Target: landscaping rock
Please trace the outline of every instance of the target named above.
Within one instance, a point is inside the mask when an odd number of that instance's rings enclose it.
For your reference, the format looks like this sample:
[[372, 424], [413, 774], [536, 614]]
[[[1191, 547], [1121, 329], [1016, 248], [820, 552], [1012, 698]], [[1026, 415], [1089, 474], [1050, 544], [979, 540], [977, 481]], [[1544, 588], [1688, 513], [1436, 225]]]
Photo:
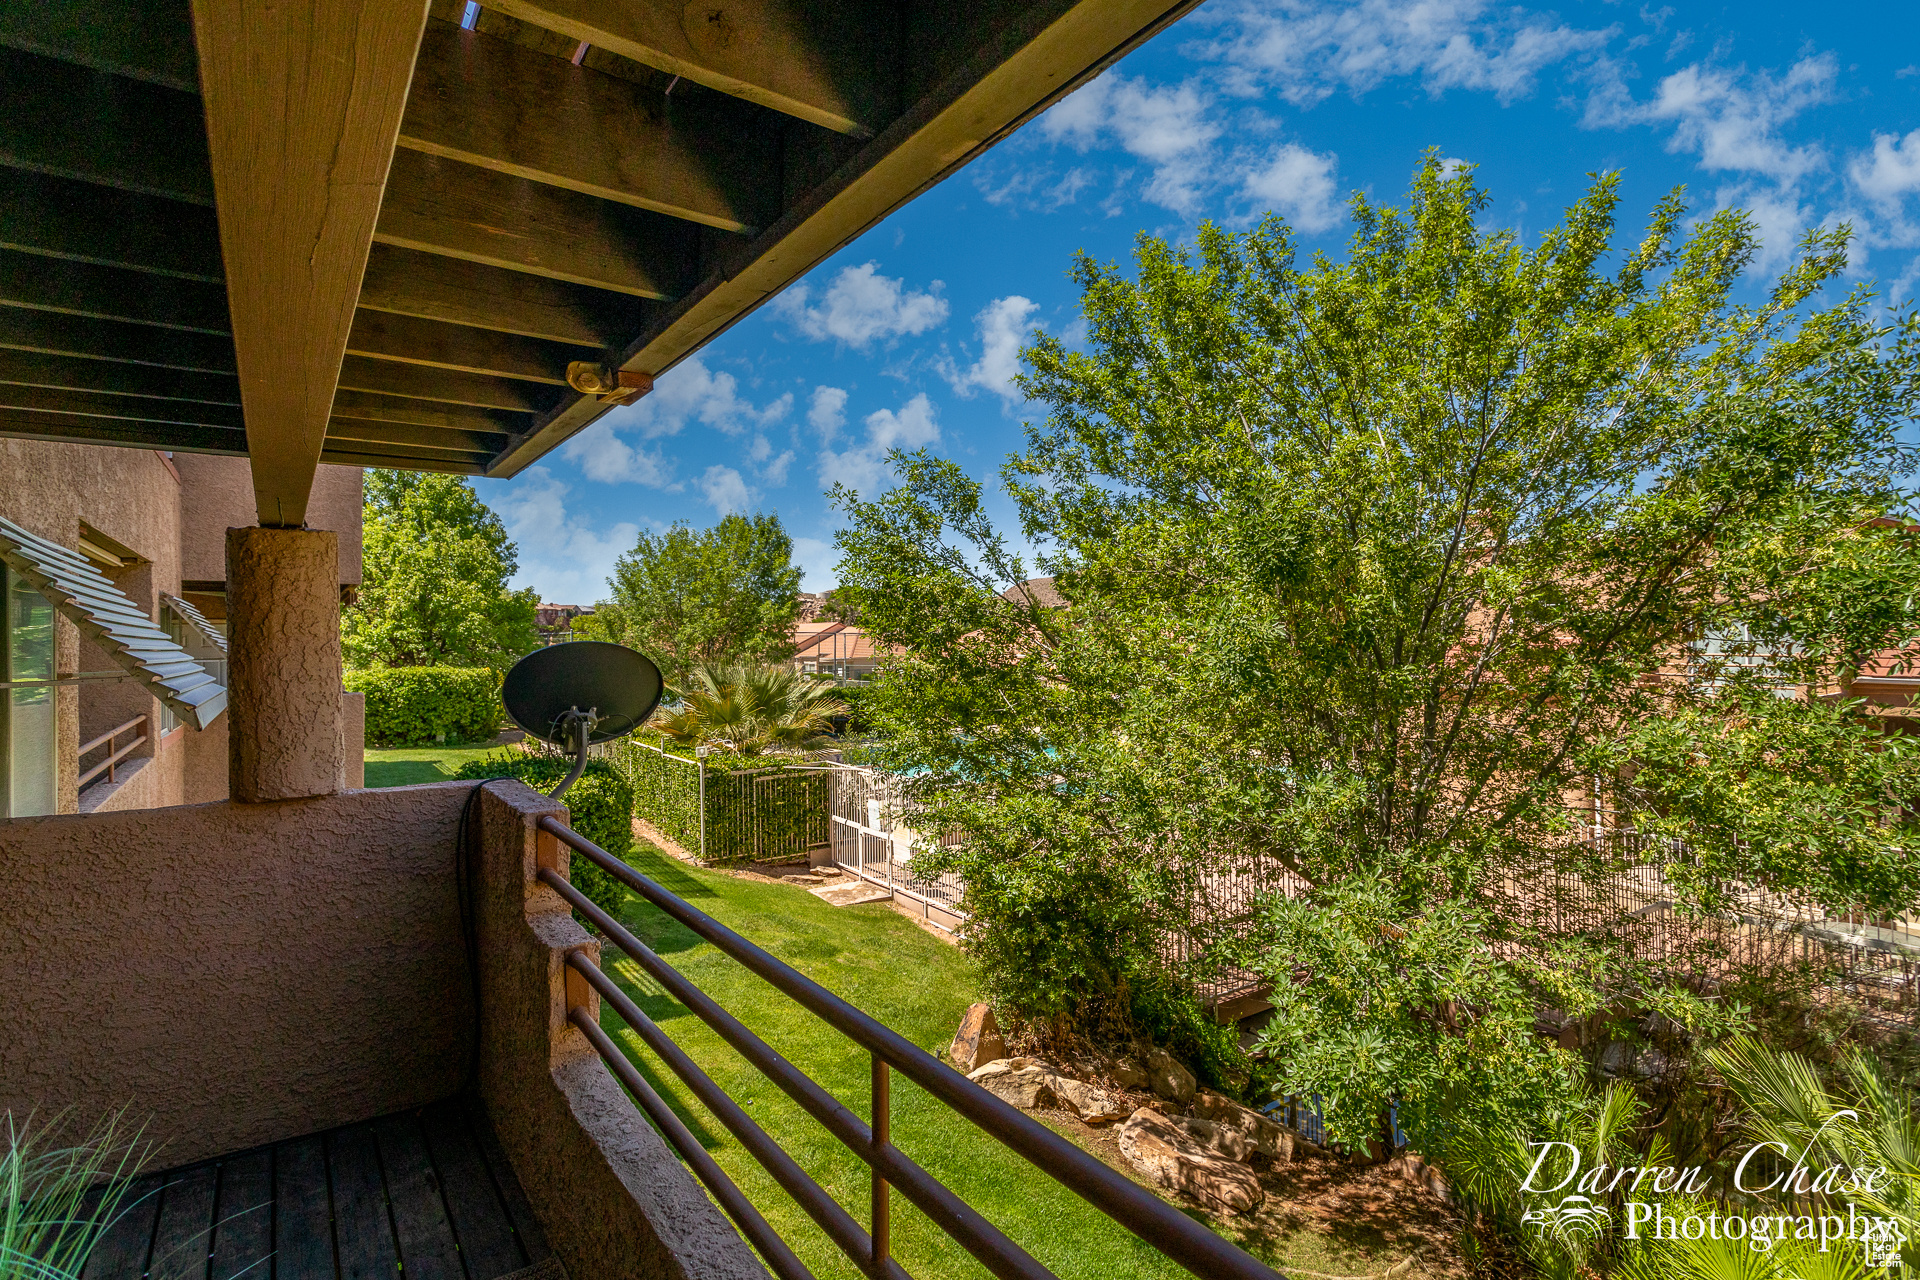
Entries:
[[[1266, 1195], [1250, 1166], [1213, 1155], [1196, 1143], [1185, 1125], [1148, 1107], [1134, 1112], [1119, 1131], [1118, 1142], [1121, 1153], [1145, 1178], [1167, 1190], [1183, 1193], [1222, 1213], [1246, 1213], [1262, 1204]], [[1207, 1121], [1197, 1123], [1213, 1128]]]
[[1001, 1059], [985, 1064], [969, 1074], [968, 1078], [1007, 1102], [1023, 1109], [1054, 1105], [1057, 1101], [1053, 1083], [1060, 1078], [1052, 1067], [1039, 1059], [1022, 1057]]
[[1143, 1055], [1149, 1086], [1158, 1096], [1183, 1105], [1193, 1097], [1197, 1086], [1196, 1078], [1191, 1071], [1165, 1050], [1157, 1046], [1146, 1046]]
[[1449, 1185], [1444, 1175], [1436, 1168], [1428, 1164], [1418, 1155], [1408, 1152], [1387, 1163], [1386, 1169], [1403, 1180], [1422, 1188], [1444, 1204], [1452, 1204]]
[[1199, 1090], [1191, 1105], [1189, 1116], [1210, 1122], [1219, 1129], [1239, 1135], [1256, 1151], [1267, 1156], [1276, 1164], [1290, 1162], [1293, 1152], [1293, 1136], [1284, 1126], [1222, 1095], [1209, 1090]]
[[1061, 1106], [1074, 1112], [1084, 1122], [1095, 1125], [1121, 1120], [1129, 1114], [1129, 1105], [1122, 1099], [1096, 1086], [1077, 1080], [1056, 1075], [1049, 1082], [1049, 1088]]
[[990, 1063], [1007, 1057], [1005, 1045], [990, 1005], [983, 1002], [970, 1005], [949, 1050], [949, 1057], [962, 1072], [971, 1073]]
[[1132, 1089], [1149, 1089], [1149, 1075], [1145, 1068], [1136, 1060], [1126, 1057], [1112, 1059], [1107, 1069], [1115, 1084], [1123, 1088]]

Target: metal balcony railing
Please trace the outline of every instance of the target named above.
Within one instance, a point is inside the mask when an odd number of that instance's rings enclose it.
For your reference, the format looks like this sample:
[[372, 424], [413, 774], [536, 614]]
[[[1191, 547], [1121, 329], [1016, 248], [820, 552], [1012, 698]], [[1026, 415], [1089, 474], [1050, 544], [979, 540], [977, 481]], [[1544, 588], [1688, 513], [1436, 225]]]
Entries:
[[[77, 785], [82, 790], [104, 773], [110, 783], [117, 781], [117, 766], [148, 740], [147, 730], [148, 716], [143, 714], [134, 718], [81, 746], [77, 755], [82, 758], [100, 746], [107, 745], [109, 755], [79, 777]], [[131, 735], [131, 740], [121, 747], [117, 741], [124, 735]]]
[[[701, 1069], [581, 950], [569, 955], [568, 965], [615, 1010], [870, 1280], [907, 1280], [908, 1273], [889, 1255], [890, 1189], [894, 1188], [1001, 1280], [1056, 1280], [1053, 1273], [890, 1142], [890, 1072], [899, 1072], [1183, 1268], [1204, 1280], [1281, 1280], [1278, 1273], [653, 881], [552, 817], [543, 817], [538, 826], [634, 890], [637, 894], [863, 1047], [872, 1057], [871, 1121], [861, 1119], [747, 1028], [557, 873], [542, 867], [538, 877], [815, 1119], [871, 1169], [871, 1230], [864, 1229]], [[812, 1274], [722, 1170], [579, 1001], [568, 1015], [781, 1280], [812, 1280]]]

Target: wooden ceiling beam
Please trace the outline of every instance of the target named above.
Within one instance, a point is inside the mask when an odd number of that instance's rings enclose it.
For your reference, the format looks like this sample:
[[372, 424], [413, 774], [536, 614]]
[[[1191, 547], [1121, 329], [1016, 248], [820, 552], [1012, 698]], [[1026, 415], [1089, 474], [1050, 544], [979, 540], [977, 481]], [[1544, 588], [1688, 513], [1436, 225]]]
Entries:
[[192, 94], [8, 48], [0, 48], [0, 164], [191, 203], [212, 205], [214, 192], [200, 98]]
[[639, 299], [462, 260], [375, 244], [368, 259], [359, 304], [367, 309], [475, 327], [600, 350], [612, 346], [641, 324], [645, 306]]
[[359, 451], [379, 447], [343, 442], [324, 448], [320, 460], [322, 464], [382, 469], [394, 469], [476, 476], [485, 475], [485, 466], [480, 462], [450, 461], [437, 458], [412, 456], [402, 453], [379, 454]]
[[236, 406], [240, 403], [237, 380], [233, 376], [28, 351], [0, 347], [0, 383], [16, 383], [37, 387], [138, 396]]
[[560, 390], [542, 384], [348, 355], [343, 363], [338, 383], [340, 389], [386, 394], [473, 407], [532, 413], [550, 409], [560, 399]]
[[352, 418], [365, 421], [406, 423], [425, 427], [513, 435], [523, 432], [532, 420], [531, 415], [501, 410], [491, 410], [363, 392], [341, 391], [336, 397], [332, 415], [333, 419]]
[[0, 5], [0, 44], [190, 93], [198, 92], [198, 72], [188, 0], [28, 0]]
[[226, 337], [0, 305], [0, 348], [172, 369], [230, 374], [237, 370], [230, 338]]
[[870, 137], [893, 115], [896, 93], [890, 68], [895, 63], [898, 21], [890, 6], [858, 0], [729, 0], [724, 4], [684, 4], [679, 0], [489, 0], [486, 7], [708, 87], [841, 133]]
[[724, 99], [687, 106], [644, 87], [493, 37], [435, 20], [429, 23], [400, 139], [402, 146], [729, 231], [743, 232], [765, 224], [777, 211], [779, 180], [777, 130], [753, 127], [752, 108], [728, 111]]
[[140, 422], [137, 438], [129, 438], [128, 422], [63, 412], [38, 412], [16, 409], [0, 409], [0, 436], [47, 441], [66, 441], [103, 445], [244, 456], [247, 451], [247, 434], [239, 429], [206, 425], [150, 422]]
[[262, 5], [255, 0], [191, 0], [206, 122], [258, 514], [262, 526], [300, 527], [306, 510], [427, 13], [427, 0], [312, 0], [299, 4]]
[[43, 411], [137, 423], [167, 423], [223, 427], [242, 431], [243, 423], [238, 405], [222, 404], [51, 388], [0, 381], [0, 407]]
[[0, 168], [0, 247], [89, 263], [175, 276], [217, 284], [222, 280], [217, 218], [210, 208], [23, 170]]
[[348, 341], [348, 354], [423, 366], [564, 386], [566, 364], [583, 356], [580, 348], [492, 331], [362, 308], [357, 314]]
[[329, 426], [328, 442], [381, 443], [399, 447], [417, 447], [462, 451], [490, 457], [511, 439], [503, 433], [486, 433], [350, 418], [335, 418]]
[[691, 288], [699, 236], [693, 225], [606, 200], [404, 147], [396, 155], [375, 237], [378, 242], [648, 298], [671, 299]]
[[0, 304], [105, 320], [118, 320], [214, 335], [228, 334], [227, 292], [215, 284], [0, 249]]

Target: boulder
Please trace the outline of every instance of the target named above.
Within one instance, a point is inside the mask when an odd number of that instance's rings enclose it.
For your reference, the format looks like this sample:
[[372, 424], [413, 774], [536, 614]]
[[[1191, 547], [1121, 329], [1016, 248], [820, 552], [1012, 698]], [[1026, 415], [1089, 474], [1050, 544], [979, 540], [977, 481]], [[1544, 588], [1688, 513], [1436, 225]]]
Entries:
[[1154, 1093], [1161, 1097], [1183, 1105], [1194, 1096], [1197, 1082], [1192, 1072], [1164, 1049], [1157, 1046], [1146, 1046], [1143, 1053], [1144, 1064], [1148, 1077], [1148, 1083]]
[[990, 1063], [1007, 1057], [1005, 1045], [990, 1005], [983, 1002], [970, 1005], [949, 1048], [949, 1057], [962, 1072], [971, 1073]]
[[1139, 1090], [1149, 1088], [1149, 1076], [1145, 1068], [1135, 1059], [1128, 1057], [1120, 1057], [1111, 1060], [1108, 1066], [1109, 1073], [1114, 1083], [1122, 1088]]
[[1131, 1109], [1122, 1099], [1096, 1086], [1077, 1080], [1056, 1075], [1049, 1082], [1049, 1088], [1060, 1105], [1074, 1112], [1087, 1124], [1104, 1124], [1125, 1118]]
[[1117, 1140], [1122, 1155], [1148, 1180], [1165, 1189], [1184, 1194], [1221, 1213], [1246, 1213], [1262, 1204], [1266, 1195], [1250, 1166], [1213, 1155], [1196, 1143], [1187, 1127], [1150, 1108], [1140, 1108], [1121, 1127]]
[[1221, 1131], [1234, 1134], [1243, 1139], [1253, 1150], [1265, 1155], [1277, 1164], [1289, 1162], [1293, 1153], [1293, 1135], [1282, 1125], [1222, 1095], [1209, 1090], [1198, 1090], [1190, 1108], [1190, 1117], [1210, 1122]]
[[1038, 1059], [1022, 1057], [1000, 1059], [988, 1063], [969, 1073], [968, 1078], [1010, 1104], [1023, 1109], [1056, 1105], [1057, 1099], [1053, 1085], [1059, 1077], [1052, 1067]]

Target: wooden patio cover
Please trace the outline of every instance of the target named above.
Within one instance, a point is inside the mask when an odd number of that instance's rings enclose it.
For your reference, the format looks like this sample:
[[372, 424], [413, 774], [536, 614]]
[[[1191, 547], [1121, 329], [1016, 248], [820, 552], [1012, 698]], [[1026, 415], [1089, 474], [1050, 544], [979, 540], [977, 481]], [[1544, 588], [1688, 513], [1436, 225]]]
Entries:
[[0, 0], [0, 435], [250, 456], [262, 525], [301, 526], [317, 462], [511, 476], [625, 400], [865, 229], [1198, 3], [1191, 0], [502, 0], [181, 0]]

